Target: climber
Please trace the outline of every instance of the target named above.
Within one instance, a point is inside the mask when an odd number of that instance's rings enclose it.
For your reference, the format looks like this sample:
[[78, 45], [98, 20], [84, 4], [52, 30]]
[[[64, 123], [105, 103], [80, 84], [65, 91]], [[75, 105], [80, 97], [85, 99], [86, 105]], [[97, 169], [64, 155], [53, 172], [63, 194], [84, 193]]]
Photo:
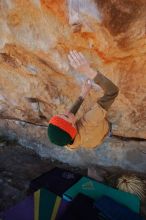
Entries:
[[[74, 69], [74, 70], [83, 74], [88, 78], [82, 87], [81, 94], [73, 105], [66, 113], [53, 116], [49, 122], [48, 131], [48, 135], [51, 142], [57, 145], [62, 146], [66, 146], [68, 149], [73, 150], [77, 149], [81, 146], [87, 148], [92, 148], [96, 147], [101, 144], [106, 135], [109, 133], [109, 124], [107, 120], [107, 112], [109, 108], [112, 104], [117, 96], [119, 91], [118, 87], [114, 84], [108, 78], [103, 75], [97, 70], [92, 69], [89, 63], [82, 53], [74, 50], [69, 53], [68, 57], [70, 64]], [[87, 112], [79, 119], [76, 118], [76, 114], [79, 109], [85, 98], [88, 94], [92, 86], [93, 81], [99, 85], [104, 91], [104, 95], [100, 98], [97, 101], [93, 106], [91, 106], [90, 110]]]

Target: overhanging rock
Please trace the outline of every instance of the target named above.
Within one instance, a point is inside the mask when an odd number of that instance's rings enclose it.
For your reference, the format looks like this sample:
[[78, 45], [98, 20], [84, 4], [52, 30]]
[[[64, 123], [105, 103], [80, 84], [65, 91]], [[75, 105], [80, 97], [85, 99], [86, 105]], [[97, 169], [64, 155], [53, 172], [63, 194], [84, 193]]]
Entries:
[[107, 138], [101, 146], [92, 150], [87, 150], [82, 148], [74, 152], [68, 151], [67, 149], [53, 145], [49, 141], [47, 135], [47, 127], [38, 126], [31, 124], [23, 122], [17, 121], [4, 120], [0, 120], [0, 131], [1, 135], [4, 135], [11, 139], [16, 139], [22, 145], [28, 148], [32, 149], [43, 158], [49, 158], [56, 159], [62, 162], [67, 163], [73, 166], [83, 167], [87, 167], [90, 165], [101, 165], [111, 167], [111, 166], [123, 168], [123, 169], [136, 171], [146, 173], [146, 141], [123, 141], [116, 138]]

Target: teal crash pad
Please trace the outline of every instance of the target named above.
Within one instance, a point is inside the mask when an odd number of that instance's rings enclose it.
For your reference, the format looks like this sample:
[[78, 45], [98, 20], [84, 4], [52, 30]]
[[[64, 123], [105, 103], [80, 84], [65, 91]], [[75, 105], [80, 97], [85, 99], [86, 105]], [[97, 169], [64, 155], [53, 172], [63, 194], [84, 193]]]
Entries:
[[133, 211], [137, 213], [139, 213], [140, 209], [140, 199], [135, 195], [125, 192], [121, 191], [105, 185], [89, 178], [87, 177], [82, 177], [79, 181], [70, 188], [63, 194], [63, 198], [68, 201], [70, 201], [76, 197], [78, 193], [82, 193], [96, 200], [102, 196], [108, 196], [115, 200], [116, 201], [124, 205]]

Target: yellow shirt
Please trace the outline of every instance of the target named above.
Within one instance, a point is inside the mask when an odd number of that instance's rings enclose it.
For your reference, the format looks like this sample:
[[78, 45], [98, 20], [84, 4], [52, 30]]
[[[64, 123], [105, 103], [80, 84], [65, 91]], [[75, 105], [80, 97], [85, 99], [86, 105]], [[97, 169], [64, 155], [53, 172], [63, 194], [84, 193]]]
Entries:
[[[101, 144], [104, 138], [107, 134], [109, 130], [109, 127], [107, 119], [106, 120], [107, 111], [101, 107], [97, 102], [80, 120], [80, 123], [77, 123], [78, 133], [75, 138], [74, 142], [72, 145], [68, 145], [69, 148], [73, 149], [77, 148], [81, 146], [87, 148], [92, 148], [96, 147]], [[78, 125], [81, 124], [81, 126]]]
[[[107, 134], [109, 130], [109, 126], [108, 122], [106, 118], [108, 109], [112, 104], [117, 96], [119, 91], [118, 87], [109, 79], [102, 74], [98, 71], [97, 70], [98, 73], [94, 79], [94, 82], [98, 84], [104, 91], [104, 94], [90, 110], [86, 113], [84, 115], [76, 124], [77, 124], [78, 132], [72, 145], [68, 145], [69, 148], [74, 149], [75, 149], [81, 146], [90, 149], [96, 147], [101, 144], [104, 138]], [[78, 101], [75, 105], [74, 109], [76, 109], [82, 102], [83, 101]], [[83, 124], [80, 127], [79, 124]], [[74, 112], [71, 111], [73, 114]]]

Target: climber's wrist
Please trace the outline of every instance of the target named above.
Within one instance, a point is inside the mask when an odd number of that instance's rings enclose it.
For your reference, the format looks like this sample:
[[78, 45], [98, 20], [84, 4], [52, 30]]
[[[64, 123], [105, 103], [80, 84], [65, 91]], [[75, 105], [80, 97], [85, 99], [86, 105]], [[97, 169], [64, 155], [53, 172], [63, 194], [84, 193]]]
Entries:
[[94, 80], [95, 77], [97, 76], [98, 72], [94, 70], [91, 68], [90, 68], [89, 72], [85, 75], [87, 75], [89, 79]]
[[80, 98], [82, 100], [84, 100], [86, 96], [86, 94], [80, 93], [79, 99]]

